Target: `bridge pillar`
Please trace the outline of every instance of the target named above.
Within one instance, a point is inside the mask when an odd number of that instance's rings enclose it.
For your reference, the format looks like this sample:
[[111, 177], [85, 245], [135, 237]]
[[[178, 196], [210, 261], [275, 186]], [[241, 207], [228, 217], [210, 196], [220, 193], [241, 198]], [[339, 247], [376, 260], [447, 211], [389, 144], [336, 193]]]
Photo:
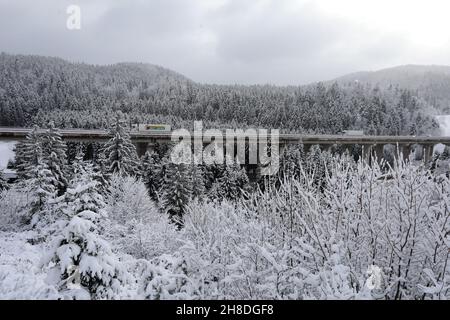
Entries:
[[358, 161], [362, 161], [363, 157], [363, 145], [359, 144], [352, 144], [354, 145], [349, 145], [349, 150], [350, 154], [356, 162]]
[[308, 154], [310, 152], [312, 145], [310, 144], [303, 144], [303, 146], [304, 154]]
[[338, 151], [340, 155], [354, 156], [353, 155], [353, 146], [348, 144], [341, 144], [343, 145], [338, 145], [337, 151]]
[[146, 152], [148, 147], [148, 143], [146, 142], [139, 142], [135, 144], [136, 146], [136, 150], [139, 157], [142, 157]]
[[348, 153], [346, 154], [350, 155], [352, 154], [352, 149], [353, 149], [352, 145], [344, 144], [346, 145], [342, 145], [342, 154]]
[[421, 145], [417, 144], [413, 144], [412, 147], [413, 155], [412, 160], [417, 161], [423, 160], [424, 156], [424, 147]]
[[362, 145], [362, 160], [366, 161], [369, 165], [373, 165], [374, 161], [379, 163], [384, 157], [383, 150], [384, 145], [382, 144], [365, 144], [367, 145]]
[[369, 145], [362, 145], [361, 148], [361, 156], [359, 160], [362, 161], [367, 161], [367, 157], [368, 149]]
[[384, 145], [382, 144], [377, 144], [373, 146], [373, 155], [378, 163], [380, 163], [383, 158], [384, 160]]
[[401, 144], [403, 145], [399, 145], [399, 154], [403, 159], [404, 161], [408, 161], [410, 160], [411, 150], [411, 145], [407, 144]]
[[393, 144], [384, 144], [383, 147], [383, 157], [384, 161], [392, 167], [394, 164], [396, 158], [400, 153], [397, 148], [398, 147]]
[[93, 160], [95, 157], [95, 152], [94, 147], [92, 143], [88, 143], [86, 147], [85, 155], [85, 159], [89, 160]]
[[372, 159], [373, 149], [373, 145], [365, 144], [366, 145], [362, 145], [362, 155], [361, 160], [366, 162], [370, 165], [371, 165]]
[[424, 148], [423, 147], [424, 153], [423, 160], [427, 163], [431, 161], [433, 156], [434, 146], [429, 144], [425, 145]]

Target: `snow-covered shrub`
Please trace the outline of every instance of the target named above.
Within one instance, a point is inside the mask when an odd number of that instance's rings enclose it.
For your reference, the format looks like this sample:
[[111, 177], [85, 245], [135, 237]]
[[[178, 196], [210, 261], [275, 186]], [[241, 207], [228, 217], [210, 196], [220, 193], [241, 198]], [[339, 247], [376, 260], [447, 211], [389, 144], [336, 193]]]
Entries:
[[46, 273], [37, 265], [43, 253], [41, 245], [31, 245], [28, 240], [36, 237], [34, 230], [20, 231], [14, 232], [0, 232], [0, 300], [6, 299], [10, 300], [21, 299], [58, 299], [62, 298], [56, 287], [46, 282]]
[[120, 224], [124, 224], [130, 220], [134, 220], [143, 222], [147, 222], [154, 217], [156, 210], [155, 205], [148, 195], [147, 189], [142, 181], [134, 177], [128, 176], [124, 177], [116, 174], [113, 174], [110, 180], [110, 186], [107, 193], [106, 201], [110, 219]]
[[149, 259], [168, 251], [173, 251], [178, 245], [176, 239], [177, 237], [174, 225], [170, 223], [167, 215], [160, 212], [150, 197], [144, 183], [134, 177], [113, 175], [110, 181], [110, 186], [108, 190], [107, 205], [107, 209], [109, 216], [106, 235], [116, 249], [133, 256], [136, 258], [144, 258]]
[[15, 230], [17, 231], [20, 227], [25, 225], [29, 218], [30, 200], [33, 196], [31, 188], [17, 187], [19, 186], [14, 186], [9, 189], [2, 190], [0, 193], [0, 230], [6, 231], [9, 230]]
[[303, 269], [289, 267], [289, 259], [290, 249], [281, 242], [275, 240], [281, 234], [276, 234], [277, 229], [271, 229], [274, 225], [260, 216], [258, 212], [248, 210], [241, 205], [237, 206], [232, 202], [226, 200], [221, 202], [199, 203], [193, 202], [190, 206], [186, 217], [185, 236], [190, 242], [182, 248], [191, 259], [191, 264], [196, 266], [200, 273], [196, 275], [202, 282], [202, 292], [204, 296], [220, 299], [286, 299], [290, 297], [292, 287], [291, 277], [302, 277]]
[[[315, 172], [301, 171], [298, 179], [284, 179], [278, 186], [253, 195], [250, 199], [243, 202], [228, 201], [204, 203], [192, 202], [187, 211], [183, 238], [191, 244], [182, 248], [197, 266], [200, 273], [192, 276], [202, 280], [202, 293], [211, 298], [274, 299], [396, 299], [446, 298], [449, 294], [448, 285], [449, 274], [448, 259], [450, 220], [448, 207], [450, 190], [448, 178], [442, 177], [435, 179], [425, 167], [410, 164], [398, 163], [386, 172], [375, 163], [369, 166], [365, 163], [353, 163], [344, 157], [332, 159], [324, 169], [322, 186], [318, 189], [315, 180], [308, 177]], [[369, 277], [366, 271], [373, 266], [379, 270], [377, 288], [369, 288], [366, 282]]]
[[164, 254], [150, 261], [144, 260], [139, 261], [140, 265], [138, 295], [144, 299], [161, 300], [196, 299], [203, 298], [200, 291], [201, 285], [197, 279], [200, 270], [190, 270], [184, 254], [181, 251], [172, 255]]

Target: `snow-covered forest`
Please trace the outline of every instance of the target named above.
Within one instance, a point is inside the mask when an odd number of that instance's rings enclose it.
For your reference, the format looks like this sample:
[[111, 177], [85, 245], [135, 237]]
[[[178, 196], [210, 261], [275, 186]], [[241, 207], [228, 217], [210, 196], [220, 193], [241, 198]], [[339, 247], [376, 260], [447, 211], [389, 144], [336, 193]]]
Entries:
[[[34, 125], [46, 127], [52, 122], [59, 128], [108, 128], [115, 118], [115, 112], [122, 111], [129, 123], [166, 123], [175, 128], [191, 128], [194, 120], [201, 119], [207, 128], [239, 128], [254, 127], [279, 129], [283, 132], [336, 134], [343, 130], [364, 128], [365, 134], [374, 135], [419, 135], [435, 133], [439, 125], [430, 115], [429, 109], [433, 108], [426, 96], [417, 95], [415, 91], [392, 85], [385, 87], [360, 83], [320, 83], [308, 86], [232, 85], [210, 85], [196, 83], [175, 72], [149, 64], [127, 63], [104, 66], [70, 63], [61, 59], [36, 56], [2, 54], [0, 56], [0, 126], [30, 127]], [[441, 89], [443, 83], [437, 81], [433, 89]]]
[[87, 146], [80, 143], [65, 143], [56, 127], [51, 122], [44, 134], [34, 129], [23, 143], [17, 144], [15, 161], [10, 164], [18, 173], [18, 180], [12, 184], [0, 179], [0, 299], [334, 299], [450, 299], [450, 182], [448, 172], [449, 148], [435, 155], [431, 164], [394, 154], [386, 161], [369, 163], [338, 147], [325, 150], [316, 145], [306, 151], [301, 144], [283, 149], [278, 174], [255, 180], [248, 177], [244, 166], [238, 163], [204, 165], [171, 163], [168, 158], [170, 146], [161, 145], [139, 158], [128, 134], [126, 122], [118, 116], [110, 127], [111, 140], [96, 147], [93, 158], [87, 157]]

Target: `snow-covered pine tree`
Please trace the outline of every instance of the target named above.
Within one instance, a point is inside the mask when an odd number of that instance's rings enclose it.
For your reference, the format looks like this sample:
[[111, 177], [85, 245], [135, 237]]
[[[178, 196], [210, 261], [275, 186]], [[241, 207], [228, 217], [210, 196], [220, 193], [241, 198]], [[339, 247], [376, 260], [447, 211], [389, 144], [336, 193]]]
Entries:
[[227, 162], [222, 175], [213, 186], [211, 191], [211, 195], [216, 198], [223, 199], [227, 199], [234, 200], [239, 199], [243, 195], [248, 184], [249, 180], [244, 168], [241, 168], [240, 164], [236, 160], [231, 163]]
[[206, 189], [211, 189], [216, 182], [221, 178], [223, 174], [225, 169], [224, 162], [224, 156], [223, 151], [218, 144], [214, 143], [213, 148], [209, 154], [207, 153], [203, 155], [203, 160], [205, 164], [204, 166], [205, 184]]
[[301, 176], [301, 168], [304, 161], [304, 149], [302, 144], [294, 146], [289, 145], [285, 148], [282, 154], [280, 164], [280, 173], [282, 176], [289, 177], [293, 178]]
[[152, 199], [155, 200], [157, 199], [157, 193], [161, 186], [160, 169], [162, 168], [158, 162], [158, 155], [152, 152], [147, 151], [141, 159], [141, 166], [143, 181], [147, 188], [149, 194]]
[[37, 164], [38, 157], [42, 157], [42, 155], [37, 153], [42, 153], [41, 144], [42, 146], [42, 141], [41, 134], [38, 133], [38, 127], [34, 126], [31, 132], [27, 134], [25, 141], [18, 143], [15, 147], [15, 168], [18, 175], [19, 180], [24, 180], [29, 177], [28, 170]]
[[91, 161], [84, 161], [85, 155], [82, 146], [77, 146], [75, 154], [74, 159], [71, 165], [70, 164], [71, 170], [71, 180], [77, 179], [79, 175], [85, 172], [85, 168], [88, 163], [92, 170], [91, 175], [93, 180], [97, 182], [97, 191], [103, 198], [107, 195], [109, 184], [110, 174], [104, 171], [105, 170], [104, 163], [104, 157], [100, 154], [100, 161], [98, 158], [96, 164]]
[[214, 183], [218, 181], [218, 179], [222, 176], [224, 171], [224, 167], [223, 164], [206, 164], [205, 167], [205, 173], [204, 171], [205, 179], [205, 187], [208, 191], [209, 190], [213, 187]]
[[48, 168], [51, 172], [55, 178], [56, 183], [55, 187], [57, 188], [59, 195], [62, 195], [67, 187], [68, 183], [67, 151], [67, 147], [58, 129], [54, 126], [53, 122], [51, 122], [48, 129], [42, 136], [42, 149], [44, 161], [47, 163]]
[[86, 163], [82, 160], [84, 159], [84, 155], [83, 151], [81, 147], [77, 147], [74, 160], [70, 166], [71, 171], [70, 176], [70, 181], [73, 181], [80, 178], [80, 175], [82, 175], [85, 173], [85, 169]]
[[106, 217], [104, 198], [97, 192], [98, 182], [94, 181], [92, 163], [77, 162], [77, 169], [65, 194], [60, 198], [59, 207], [62, 228], [59, 234], [55, 237], [52, 249], [49, 254], [48, 261], [56, 264], [56, 269], [52, 269], [59, 275], [59, 283], [62, 293], [72, 298], [111, 299], [119, 297], [124, 274], [118, 259], [111, 249], [109, 243], [100, 236], [102, 220]]
[[195, 198], [199, 199], [201, 201], [203, 196], [205, 195], [205, 181], [204, 166], [200, 164], [197, 164], [193, 163], [190, 167], [190, 171], [192, 182], [192, 197]]
[[144, 183], [138, 178], [127, 176], [112, 175], [111, 182], [106, 200], [107, 205], [108, 219], [105, 229], [105, 236], [111, 243], [114, 248], [139, 259], [143, 258], [148, 259], [170, 251], [169, 247], [171, 243], [177, 243], [174, 236], [175, 228], [174, 224], [169, 224], [169, 219], [167, 215], [159, 211], [155, 204], [148, 195], [148, 191]]
[[442, 153], [441, 154], [440, 153], [439, 160], [446, 160], [450, 159], [450, 148], [449, 146], [445, 146], [445, 147]]
[[27, 175], [27, 179], [23, 181], [24, 185], [29, 188], [31, 196], [30, 207], [30, 213], [29, 222], [34, 226], [40, 222], [47, 223], [51, 222], [50, 219], [46, 219], [50, 211], [49, 207], [51, 200], [55, 198], [57, 191], [55, 186], [56, 182], [54, 176], [51, 171], [50, 171], [46, 162], [42, 160], [41, 151], [40, 146], [36, 146], [36, 158], [28, 168], [26, 168]]
[[45, 162], [41, 162], [29, 172], [30, 178], [26, 180], [26, 184], [30, 187], [32, 198], [31, 202], [30, 221], [31, 225], [35, 226], [37, 223], [42, 222], [45, 224], [52, 221], [51, 219], [47, 219], [47, 215], [50, 211], [49, 204], [50, 206], [50, 200], [55, 198], [57, 192], [54, 186], [55, 180], [51, 172]]
[[113, 173], [117, 173], [121, 175], [127, 175], [136, 176], [140, 174], [139, 165], [139, 161], [135, 146], [132, 143], [130, 139], [129, 134], [125, 128], [125, 125], [119, 114], [114, 125], [110, 130], [110, 134], [112, 137], [105, 145], [104, 153], [107, 159], [108, 172]]
[[164, 209], [178, 226], [181, 226], [183, 222], [183, 214], [185, 213], [186, 207], [191, 197], [192, 191], [192, 178], [189, 171], [189, 165], [181, 163], [182, 164], [175, 164], [171, 163], [167, 165], [167, 172], [166, 172], [162, 188], [162, 202]]
[[107, 164], [107, 159], [104, 152], [99, 152], [97, 156], [94, 160], [99, 170], [105, 175], [105, 179], [109, 179], [110, 175], [111, 176], [107, 171], [108, 171]]
[[1, 171], [0, 172], [0, 191], [7, 189], [8, 189], [8, 184], [4, 176], [4, 174], [3, 170]]
[[111, 174], [108, 172], [106, 164], [106, 159], [104, 153], [100, 152], [94, 164], [94, 178], [99, 184], [97, 189], [102, 196], [106, 196], [110, 183]]

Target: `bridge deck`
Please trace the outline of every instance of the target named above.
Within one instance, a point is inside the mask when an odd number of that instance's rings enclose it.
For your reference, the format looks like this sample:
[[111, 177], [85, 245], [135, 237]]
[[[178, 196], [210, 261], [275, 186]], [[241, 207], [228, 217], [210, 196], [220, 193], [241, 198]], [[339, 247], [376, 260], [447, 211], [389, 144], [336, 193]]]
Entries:
[[[293, 134], [279, 134], [279, 144], [292, 144], [301, 143], [310, 145], [313, 144], [359, 144], [363, 145], [384, 144], [411, 144], [434, 145], [440, 143], [450, 145], [450, 137], [412, 136], [361, 136], [339, 135], [315, 135]], [[59, 131], [66, 141], [74, 141], [101, 142], [110, 139], [110, 136], [106, 130], [65, 129]], [[155, 142], [167, 142], [171, 140], [172, 136], [172, 132], [131, 132], [130, 136], [133, 142], [146, 142], [150, 143]], [[9, 141], [23, 140], [31, 130], [27, 128], [20, 128], [4, 127], [0, 129], [0, 140]], [[259, 137], [256, 136], [248, 136], [250, 139]], [[40, 132], [46, 132], [43, 128]]]

